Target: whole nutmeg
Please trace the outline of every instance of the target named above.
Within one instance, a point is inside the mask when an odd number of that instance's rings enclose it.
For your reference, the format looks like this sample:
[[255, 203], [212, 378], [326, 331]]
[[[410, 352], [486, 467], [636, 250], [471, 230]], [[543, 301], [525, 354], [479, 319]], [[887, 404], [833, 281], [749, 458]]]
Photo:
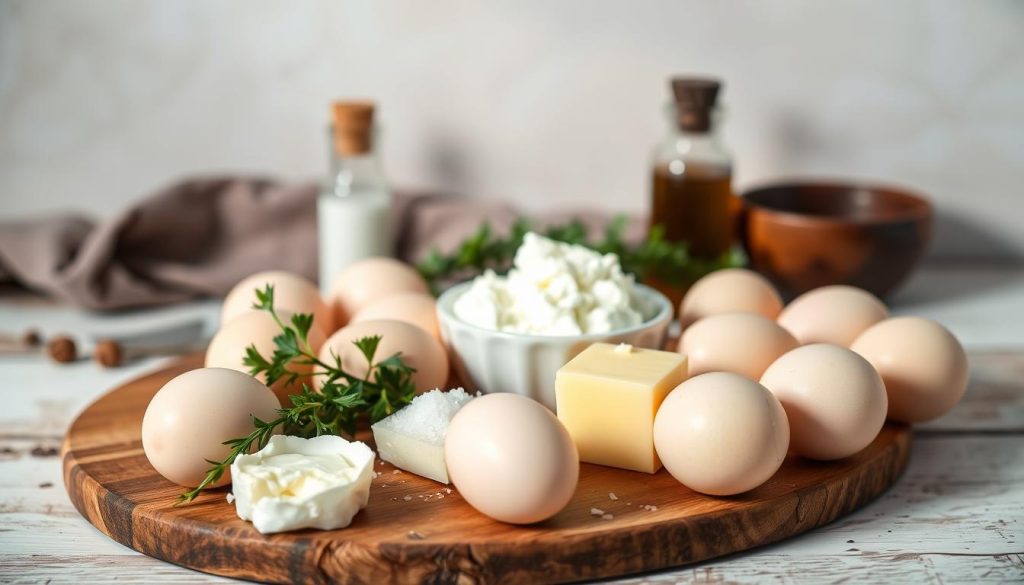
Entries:
[[40, 332], [35, 329], [28, 329], [23, 333], [21, 341], [24, 346], [31, 348], [38, 347], [42, 342], [42, 337]]
[[119, 367], [123, 362], [125, 357], [123, 348], [120, 343], [109, 339], [105, 339], [98, 342], [94, 350], [93, 358], [99, 364], [105, 367]]
[[78, 358], [77, 347], [73, 339], [67, 336], [56, 336], [50, 340], [47, 346], [48, 355], [55, 361], [59, 363], [69, 363], [74, 361]]

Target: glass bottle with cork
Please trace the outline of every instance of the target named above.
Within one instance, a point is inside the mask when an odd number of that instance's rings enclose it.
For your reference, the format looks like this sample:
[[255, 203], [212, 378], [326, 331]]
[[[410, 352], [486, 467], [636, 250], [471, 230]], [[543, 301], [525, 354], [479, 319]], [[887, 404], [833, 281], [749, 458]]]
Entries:
[[[719, 115], [716, 104], [721, 85], [717, 79], [678, 77], [671, 80], [674, 101], [668, 105], [669, 132], [655, 150], [652, 174], [652, 195], [650, 227], [662, 229], [667, 240], [687, 244], [690, 255], [696, 259], [714, 261], [728, 254], [734, 242], [733, 218], [735, 201], [731, 186], [733, 163], [730, 155], [723, 145], [718, 130]], [[651, 284], [663, 292], [677, 305], [690, 282], [667, 282], [652, 278]]]
[[330, 168], [327, 182], [318, 199], [319, 277], [322, 294], [328, 294], [333, 278], [353, 262], [372, 256], [388, 256], [392, 253], [390, 218], [393, 196], [375, 151], [374, 104], [369, 102], [337, 101], [331, 105], [332, 124], [329, 134], [330, 152]]

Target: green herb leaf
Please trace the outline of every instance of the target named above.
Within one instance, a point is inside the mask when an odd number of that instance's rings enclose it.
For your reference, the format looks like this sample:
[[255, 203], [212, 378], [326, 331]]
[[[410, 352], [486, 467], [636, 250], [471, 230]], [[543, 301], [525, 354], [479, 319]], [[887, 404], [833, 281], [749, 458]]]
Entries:
[[362, 338], [358, 340], [354, 341], [354, 345], [358, 348], [366, 360], [368, 364], [372, 363], [381, 339], [380, 335], [375, 335]]

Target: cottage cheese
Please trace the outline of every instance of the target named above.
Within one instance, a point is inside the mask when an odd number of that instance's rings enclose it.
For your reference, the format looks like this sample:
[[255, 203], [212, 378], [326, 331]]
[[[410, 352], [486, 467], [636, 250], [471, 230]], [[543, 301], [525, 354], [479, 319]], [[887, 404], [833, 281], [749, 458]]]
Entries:
[[502, 331], [538, 335], [573, 335], [610, 332], [639, 325], [643, 319], [634, 290], [634, 278], [624, 273], [616, 254], [599, 254], [586, 247], [558, 242], [529, 232], [515, 255], [513, 266], [506, 278], [489, 271], [476, 278], [470, 288], [454, 304], [454, 312], [460, 319], [480, 327]]

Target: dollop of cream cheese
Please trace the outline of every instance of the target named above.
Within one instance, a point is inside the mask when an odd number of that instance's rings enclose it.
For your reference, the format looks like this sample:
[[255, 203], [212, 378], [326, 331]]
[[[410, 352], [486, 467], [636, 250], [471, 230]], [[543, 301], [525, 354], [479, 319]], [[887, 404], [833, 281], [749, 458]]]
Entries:
[[364, 443], [346, 441], [340, 437], [327, 435], [309, 439], [291, 436], [272, 436], [265, 448], [255, 453], [237, 456], [231, 467], [233, 493], [236, 512], [243, 520], [251, 521], [258, 531], [265, 534], [305, 528], [336, 529], [348, 526], [354, 517], [368, 502], [374, 454]]
[[540, 335], [573, 335], [610, 332], [639, 325], [643, 320], [634, 288], [634, 277], [624, 273], [617, 254], [601, 254], [583, 246], [561, 243], [531, 232], [526, 234], [515, 255], [512, 268], [504, 278], [489, 270], [475, 279], [469, 289], [454, 303], [453, 310], [460, 319], [483, 328], [509, 332]]

